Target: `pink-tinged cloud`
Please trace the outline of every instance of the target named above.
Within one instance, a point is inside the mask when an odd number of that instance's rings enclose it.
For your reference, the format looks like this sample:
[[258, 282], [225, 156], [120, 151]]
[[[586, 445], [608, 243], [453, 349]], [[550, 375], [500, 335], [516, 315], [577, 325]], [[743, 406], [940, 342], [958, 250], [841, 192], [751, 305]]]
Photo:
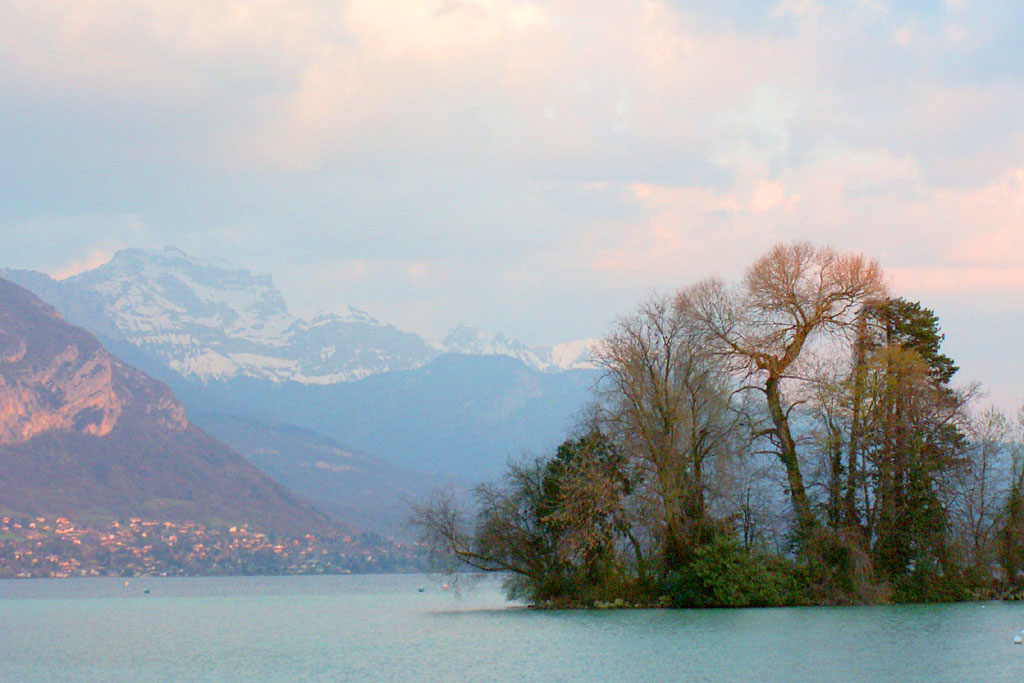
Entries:
[[937, 192], [935, 199], [936, 208], [950, 221], [954, 221], [963, 228], [951, 248], [948, 258], [955, 263], [971, 266], [1013, 267], [1024, 264], [1024, 167], [1010, 170], [988, 186], [969, 191], [944, 190]]
[[717, 265], [725, 272], [732, 272], [743, 257], [754, 257], [753, 247], [773, 241], [780, 220], [797, 210], [800, 199], [781, 182], [767, 179], [742, 181], [737, 192], [723, 192], [707, 187], [673, 187], [636, 183], [624, 188], [625, 196], [642, 212], [639, 220], [608, 227], [600, 231], [588, 233], [581, 244], [590, 251], [589, 267], [598, 272], [631, 277], [656, 275], [660, 279], [675, 276], [682, 285], [688, 274], [709, 275]]
[[[571, 323], [576, 337], [601, 334], [600, 322], [652, 287], [673, 287], [715, 272], [731, 278], [776, 240], [806, 239], [878, 256], [897, 284], [930, 294], [1019, 291], [1017, 268], [1024, 262], [1020, 159], [1024, 159], [1024, 79], [1014, 27], [1019, 11], [1007, 1], [918, 3], [777, 0], [764, 4], [612, 0], [259, 0], [35, 0], [0, 4], [0, 102], [8, 183], [0, 183], [0, 224], [8, 265], [73, 272], [86, 266], [95, 247], [178, 244], [275, 274], [288, 299], [307, 311], [351, 303], [416, 329], [516, 314], [503, 328], [534, 325], [546, 342], [556, 342]], [[154, 227], [141, 238], [86, 216], [130, 207]], [[27, 216], [54, 249], [40, 249], [37, 231], [12, 225]], [[55, 209], [75, 225], [46, 226]], [[446, 321], [427, 319], [443, 308]]]
[[885, 271], [895, 292], [908, 292], [947, 295], [969, 293], [984, 297], [985, 293], [1000, 294], [1009, 292], [1024, 294], [1024, 266], [1013, 268], [982, 267], [934, 266], [921, 266], [917, 267], [890, 267]]
[[433, 287], [451, 280], [452, 274], [449, 268], [437, 261], [425, 260], [417, 260], [406, 264], [402, 268], [403, 274], [406, 280], [418, 287]]
[[595, 272], [622, 277], [675, 278], [680, 285], [699, 274], [734, 272], [775, 241], [809, 239], [881, 258], [897, 291], [903, 288], [920, 294], [1019, 290], [1024, 269], [1024, 169], [1011, 169], [984, 186], [973, 188], [934, 187], [926, 182], [914, 161], [883, 150], [865, 152], [837, 149], [804, 167], [789, 170], [781, 180], [736, 178], [735, 191], [722, 191], [707, 187], [674, 187], [635, 183], [620, 189], [624, 198], [638, 209], [638, 217], [589, 231], [576, 244], [577, 251]]
[[79, 274], [86, 271], [93, 269], [110, 261], [116, 249], [105, 249], [90, 252], [84, 259], [76, 260], [64, 267], [50, 273], [51, 277], [57, 280], [62, 280]]
[[788, 193], [784, 183], [770, 180], [759, 180], [754, 186], [751, 192], [750, 203], [750, 210], [757, 214], [764, 214], [777, 209], [789, 212], [794, 211], [799, 200], [799, 195]]

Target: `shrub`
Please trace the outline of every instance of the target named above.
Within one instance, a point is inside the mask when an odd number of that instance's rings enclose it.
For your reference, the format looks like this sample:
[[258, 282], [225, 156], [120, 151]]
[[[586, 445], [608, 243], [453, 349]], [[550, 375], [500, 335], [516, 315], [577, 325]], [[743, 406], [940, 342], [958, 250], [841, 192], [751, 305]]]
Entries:
[[692, 560], [685, 569], [669, 574], [665, 583], [665, 592], [675, 607], [746, 607], [779, 606], [802, 604], [801, 596], [804, 580], [799, 567], [780, 559], [769, 558], [741, 547], [731, 537], [719, 536], [694, 550]]

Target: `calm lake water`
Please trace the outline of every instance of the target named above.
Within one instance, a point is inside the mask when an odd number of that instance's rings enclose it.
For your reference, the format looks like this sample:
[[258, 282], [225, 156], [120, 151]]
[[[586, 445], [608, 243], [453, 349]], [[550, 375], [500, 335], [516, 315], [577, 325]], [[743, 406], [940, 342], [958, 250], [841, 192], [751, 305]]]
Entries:
[[1007, 603], [883, 607], [716, 610], [532, 611], [507, 602], [493, 580], [461, 591], [442, 591], [436, 577], [382, 576], [131, 579], [128, 586], [118, 579], [0, 580], [0, 681], [282, 680], [859, 680], [1024, 680], [1024, 647], [1011, 642], [1024, 626], [1024, 605]]

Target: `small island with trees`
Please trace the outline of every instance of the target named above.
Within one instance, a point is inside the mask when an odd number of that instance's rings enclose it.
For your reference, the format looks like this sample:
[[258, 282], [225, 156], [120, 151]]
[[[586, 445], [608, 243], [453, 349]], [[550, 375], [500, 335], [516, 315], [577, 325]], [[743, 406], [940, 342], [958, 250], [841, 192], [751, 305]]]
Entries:
[[978, 409], [979, 387], [953, 385], [957, 364], [942, 352], [939, 319], [928, 307], [890, 294], [878, 263], [863, 256], [797, 242], [777, 245], [751, 265], [738, 285], [711, 278], [669, 295], [653, 295], [617, 324], [595, 353], [604, 375], [575, 433], [551, 455], [512, 463], [501, 481], [477, 486], [470, 502], [444, 491], [415, 509], [414, 519], [441, 566], [506, 573], [509, 595], [540, 607], [723, 607], [857, 604], [1019, 598], [1024, 572], [1024, 454], [1017, 425], [995, 408]]

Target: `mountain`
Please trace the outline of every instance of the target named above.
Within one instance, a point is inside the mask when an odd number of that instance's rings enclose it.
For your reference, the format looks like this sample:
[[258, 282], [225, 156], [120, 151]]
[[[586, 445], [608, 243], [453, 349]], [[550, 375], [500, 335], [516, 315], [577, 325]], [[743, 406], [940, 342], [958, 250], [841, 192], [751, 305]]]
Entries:
[[90, 333], [65, 323], [54, 309], [17, 285], [0, 278], [0, 506], [9, 511], [87, 516], [145, 516], [158, 519], [227, 523], [249, 523], [274, 531], [315, 532], [332, 527], [328, 519], [190, 422], [169, 388], [110, 355]]
[[452, 329], [438, 347], [449, 353], [472, 355], [499, 355], [514, 358], [537, 370], [545, 372], [557, 372], [576, 369], [595, 369], [596, 365], [591, 361], [591, 354], [599, 340], [590, 338], [562, 344], [552, 347], [530, 348], [517, 340], [508, 337], [501, 333], [488, 333], [475, 327], [463, 324]]
[[350, 307], [341, 315], [324, 311], [308, 321], [293, 316], [269, 275], [254, 275], [218, 259], [199, 259], [171, 247], [161, 250], [128, 249], [117, 252], [109, 263], [58, 282], [39, 272], [0, 269], [0, 275], [23, 286], [58, 308], [68, 321], [87, 328], [102, 339], [128, 343], [185, 377], [201, 381], [222, 380], [243, 377], [324, 385], [357, 380], [379, 373], [419, 368], [445, 352], [481, 355], [504, 355], [518, 359], [536, 370], [551, 372], [589, 367], [587, 353], [594, 340], [583, 340], [552, 348], [533, 349], [501, 334], [487, 334], [465, 325], [453, 329], [439, 345], [380, 321], [365, 312]]
[[421, 502], [439, 488], [465, 488], [453, 481], [394, 466], [382, 459], [349, 448], [307, 429], [270, 420], [223, 414], [194, 414], [196, 421], [277, 481], [311, 501], [320, 509], [364, 531], [376, 532], [390, 538], [409, 538], [415, 534], [407, 525], [410, 514], [409, 502]]
[[[202, 384], [178, 380], [172, 386], [188, 407], [301, 426], [345, 444], [350, 448], [384, 458], [407, 469], [476, 480], [500, 476], [507, 459], [545, 452], [561, 443], [590, 397], [598, 375], [594, 370], [574, 370], [555, 374], [540, 372], [515, 359], [499, 355], [484, 356], [444, 354], [422, 368], [374, 375], [357, 381], [325, 386], [290, 382], [274, 383], [248, 378]], [[230, 441], [214, 424], [209, 426], [212, 432]]]
[[444, 350], [450, 353], [473, 355], [498, 355], [507, 356], [519, 360], [528, 366], [541, 370], [546, 370], [548, 365], [538, 354], [517, 340], [511, 339], [500, 333], [489, 334], [477, 328], [463, 324], [452, 329], [443, 340], [440, 346]]
[[596, 338], [586, 338], [559, 344], [552, 347], [542, 348], [535, 350], [541, 357], [546, 359], [551, 366], [567, 370], [574, 369], [596, 369], [600, 367], [595, 360], [594, 353], [601, 341]]
[[34, 271], [0, 271], [1, 275], [33, 291], [57, 307], [70, 322], [86, 327], [103, 338], [127, 342], [185, 377], [203, 381], [241, 377], [320, 384], [348, 381], [376, 373], [421, 366], [439, 353], [420, 337], [381, 323], [368, 314], [351, 308], [343, 315], [324, 313], [307, 322], [292, 316], [269, 275], [256, 276], [216, 259], [196, 259], [175, 248], [160, 250], [127, 249], [117, 252], [111, 261], [92, 270], [58, 282]]
[[371, 452], [384, 454], [407, 467], [477, 479], [501, 476], [509, 459], [549, 452], [564, 440], [590, 398], [599, 373], [592, 370], [573, 370], [557, 373], [542, 373], [507, 355], [482, 356], [445, 354], [424, 367], [369, 377], [361, 381], [325, 387], [324, 400], [309, 406], [303, 414], [293, 409], [289, 420], [328, 434], [344, 435], [345, 442]]
[[[214, 259], [198, 259], [171, 248], [155, 251], [130, 249], [118, 252], [108, 264], [59, 282], [32, 271], [0, 271], [56, 306], [68, 320], [93, 332], [113, 354], [170, 386], [191, 413], [233, 415], [274, 424], [290, 424], [309, 429], [349, 448], [411, 470], [473, 478], [498, 475], [508, 458], [549, 448], [561, 440], [586, 402], [597, 376], [589, 357], [593, 339], [534, 350], [511, 338], [463, 325], [455, 329], [435, 345], [351, 308], [343, 315], [325, 313], [305, 321], [292, 316], [270, 276], [256, 276]], [[217, 420], [205, 425], [215, 437], [231, 441], [236, 433]], [[276, 477], [283, 473], [259, 458], [252, 460]], [[300, 494], [310, 495], [313, 489], [297, 488]]]

